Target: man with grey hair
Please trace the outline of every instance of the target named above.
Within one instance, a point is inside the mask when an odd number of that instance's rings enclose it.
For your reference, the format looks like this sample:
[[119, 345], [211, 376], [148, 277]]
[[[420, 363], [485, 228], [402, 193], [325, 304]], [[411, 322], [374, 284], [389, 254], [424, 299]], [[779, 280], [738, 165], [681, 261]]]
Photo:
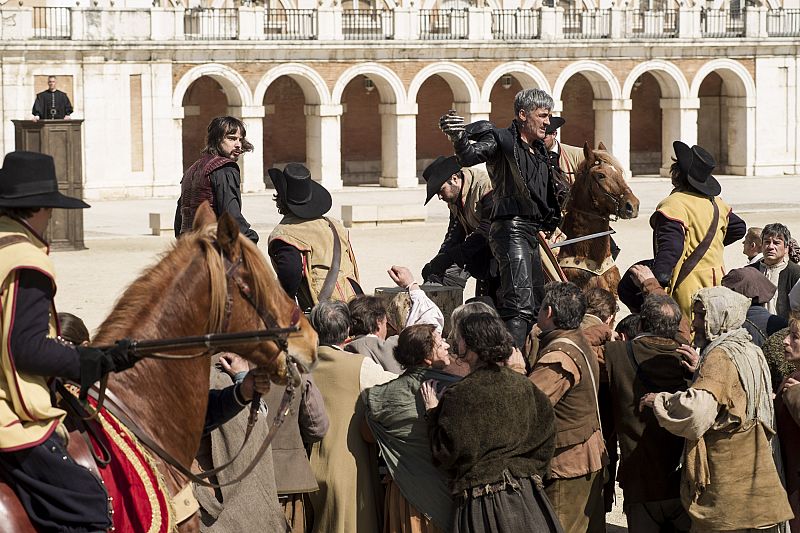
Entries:
[[323, 398], [330, 425], [324, 438], [313, 445], [310, 457], [311, 466], [320, 490], [310, 494], [314, 515], [315, 531], [341, 533], [355, 531], [379, 531], [375, 493], [377, 478], [368, 445], [359, 435], [359, 427], [365, 416], [361, 393], [370, 387], [395, 379], [397, 375], [383, 370], [381, 366], [370, 358], [344, 351], [343, 346], [349, 334], [350, 316], [347, 304], [340, 301], [322, 301], [311, 310], [311, 324], [319, 335], [318, 364], [314, 371], [315, 383]]
[[519, 348], [523, 346], [543, 296], [544, 278], [540, 263], [537, 231], [552, 232], [562, 219], [556, 193], [556, 180], [548, 163], [548, 154], [544, 141], [553, 105], [553, 97], [539, 89], [525, 89], [516, 94], [514, 105], [515, 119], [507, 129], [496, 128], [489, 121], [480, 121], [465, 127], [464, 119], [452, 111], [440, 118], [440, 127], [452, 142], [459, 163], [463, 168], [485, 162], [492, 182], [493, 200], [489, 238], [491, 250], [499, 265], [500, 287], [497, 292], [497, 308]]

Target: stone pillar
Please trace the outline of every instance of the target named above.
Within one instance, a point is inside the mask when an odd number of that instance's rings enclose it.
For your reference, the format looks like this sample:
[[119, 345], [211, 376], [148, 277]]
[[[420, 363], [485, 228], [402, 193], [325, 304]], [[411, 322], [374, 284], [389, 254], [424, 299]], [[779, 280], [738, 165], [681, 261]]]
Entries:
[[343, 188], [341, 156], [341, 117], [343, 113], [343, 105], [304, 105], [304, 112], [306, 119], [306, 163], [314, 179], [318, 181], [329, 190], [339, 190]]
[[184, 8], [179, 9], [155, 7], [150, 9], [151, 31], [151, 39], [154, 41], [172, 40], [183, 39], [184, 35], [183, 22]]
[[746, 6], [744, 9], [744, 36], [748, 38], [764, 38], [768, 37], [767, 28], [767, 8], [765, 7]]
[[489, 120], [491, 109], [491, 102], [453, 102], [454, 108], [458, 114], [464, 118], [467, 124], [481, 120]]
[[414, 187], [418, 185], [418, 179], [416, 173], [416, 117], [419, 109], [416, 103], [410, 104], [379, 104], [379, 112], [381, 116], [382, 144], [382, 170], [380, 180], [380, 186], [397, 188]]
[[688, 7], [686, 6], [681, 6], [678, 10], [678, 37], [684, 39], [699, 39], [702, 35], [702, 27], [700, 18], [701, 12], [699, 6]]
[[610, 152], [621, 162], [627, 178], [631, 176], [630, 167], [630, 112], [632, 108], [632, 99], [619, 99], [601, 100], [595, 99], [592, 106], [595, 111], [595, 143], [603, 142]]
[[[151, 145], [148, 151], [151, 155], [152, 191], [153, 196], [166, 196], [177, 197], [180, 192], [179, 176], [183, 175], [183, 152], [182, 131], [183, 107], [172, 108], [173, 80], [173, 65], [169, 59], [153, 60], [149, 65], [151, 81], [149, 89], [143, 85], [143, 96], [148, 95], [151, 103], [152, 111], [150, 123], [145, 122], [144, 143]], [[143, 102], [148, 101], [143, 97]]]
[[744, 175], [752, 175], [754, 167], [756, 146], [755, 117], [756, 107], [754, 98], [723, 96], [720, 103], [721, 111], [726, 114], [721, 118], [722, 123], [728, 125], [721, 133], [721, 153], [717, 160], [728, 161], [726, 165], [717, 172], [722, 173]]
[[342, 8], [339, 6], [326, 6], [317, 8], [318, 25], [317, 23], [318, 41], [335, 40], [343, 40], [342, 15]]
[[121, 106], [108, 106], [108, 94], [121, 94], [120, 73], [116, 65], [108, 63], [102, 54], [89, 56], [83, 58], [84, 99], [82, 103], [84, 114], [84, 148], [101, 147], [99, 157], [84, 157], [84, 195], [88, 198], [98, 198], [111, 195], [107, 191], [116, 189], [118, 194], [124, 194], [127, 187], [131, 186], [129, 168], [125, 168], [125, 163], [130, 158], [119, 153], [119, 149], [129, 153], [129, 143], [109, 142], [113, 139], [119, 139], [118, 128], [122, 128], [123, 120], [129, 121], [129, 107], [127, 103]]
[[264, 34], [264, 7], [238, 7], [238, 40], [258, 40], [263, 38]]
[[610, 16], [610, 33], [609, 38], [613, 40], [625, 38], [627, 31], [627, 16], [628, 10], [617, 7], [611, 7]]
[[540, 7], [540, 40], [554, 40], [563, 38], [563, 22], [564, 12], [563, 8]]
[[418, 40], [420, 32], [419, 10], [412, 7], [397, 7], [393, 10], [394, 22], [394, 40]]
[[700, 104], [699, 98], [662, 98], [659, 105], [662, 110], [662, 145], [661, 150], [662, 158], [659, 172], [661, 176], [669, 177], [671, 168], [673, 152], [672, 142], [678, 139], [690, 146], [697, 144], [697, 121]]
[[34, 99], [33, 76], [28, 74], [26, 58], [21, 55], [17, 57], [4, 57], [1, 65], [2, 71], [2, 142], [1, 146], [3, 154], [15, 150], [15, 129], [11, 119], [30, 119]]
[[492, 40], [492, 13], [490, 8], [478, 8], [470, 7], [467, 14], [468, 18], [468, 40], [473, 41], [479, 41]]
[[87, 8], [78, 7], [76, 6], [70, 10], [70, 14], [71, 34], [70, 39], [74, 41], [78, 41], [87, 39], [86, 16]]

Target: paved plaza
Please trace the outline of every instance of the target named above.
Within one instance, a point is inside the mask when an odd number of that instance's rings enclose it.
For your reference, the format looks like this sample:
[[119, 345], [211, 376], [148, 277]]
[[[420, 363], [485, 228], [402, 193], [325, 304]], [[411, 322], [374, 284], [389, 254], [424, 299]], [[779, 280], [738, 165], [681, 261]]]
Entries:
[[[53, 253], [60, 285], [56, 301], [59, 310], [71, 312], [83, 318], [91, 331], [99, 325], [123, 290], [145, 267], [154, 263], [173, 241], [172, 232], [168, 230], [159, 237], [149, 235], [148, 212], [162, 213], [163, 226], [170, 226], [175, 204], [175, 199], [96, 201], [85, 213], [86, 250]], [[428, 221], [422, 224], [351, 228], [351, 240], [357, 255], [363, 284], [370, 293], [375, 287], [392, 285], [385, 270], [392, 265], [406, 265], [417, 274], [438, 248], [446, 229], [448, 212], [443, 203], [435, 199], [428, 205]], [[761, 226], [779, 220], [800, 234], [800, 177], [782, 177], [722, 177], [723, 197], [749, 225]], [[651, 232], [648, 221], [659, 200], [669, 193], [669, 180], [637, 177], [630, 181], [634, 193], [641, 199], [640, 215], [636, 220], [615, 222], [613, 226], [617, 233], [615, 238], [622, 249], [618, 261], [621, 271], [639, 259], [652, 257]], [[338, 216], [342, 205], [415, 204], [424, 202], [424, 186], [411, 189], [394, 190], [376, 187], [352, 187], [333, 193], [332, 215]], [[265, 252], [268, 235], [280, 217], [268, 192], [244, 196], [243, 212], [261, 237], [260, 249]], [[732, 268], [744, 265], [740, 242], [726, 248], [726, 266]], [[625, 525], [619, 504], [610, 518], [612, 524]], [[610, 532], [627, 530], [624, 528], [609, 528]]]

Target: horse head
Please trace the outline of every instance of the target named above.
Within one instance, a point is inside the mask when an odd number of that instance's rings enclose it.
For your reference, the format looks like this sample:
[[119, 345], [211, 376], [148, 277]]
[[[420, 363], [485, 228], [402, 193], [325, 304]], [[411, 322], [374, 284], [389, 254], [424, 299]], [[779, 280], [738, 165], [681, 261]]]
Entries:
[[297, 305], [282, 289], [276, 276], [255, 244], [241, 234], [238, 225], [228, 213], [223, 213], [218, 222], [208, 203], [203, 203], [195, 215], [193, 230], [207, 248], [210, 243], [218, 254], [208, 254], [211, 279], [211, 311], [209, 315], [209, 331], [229, 332], [252, 331], [267, 328], [297, 328], [296, 332], [288, 335], [285, 343], [270, 341], [264, 343], [232, 346], [228, 348], [258, 366], [266, 366], [270, 371], [272, 380], [278, 383], [285, 383], [290, 374], [297, 374], [289, 367], [292, 362], [302, 371], [309, 372], [315, 363], [317, 354], [317, 335]]
[[577, 169], [575, 182], [571, 192], [571, 206], [591, 206], [596, 215], [611, 218], [631, 219], [638, 217], [639, 205], [639, 199], [635, 196], [626, 182], [622, 165], [606, 148], [601, 141], [596, 150], [591, 149], [588, 143], [584, 144], [584, 160]]

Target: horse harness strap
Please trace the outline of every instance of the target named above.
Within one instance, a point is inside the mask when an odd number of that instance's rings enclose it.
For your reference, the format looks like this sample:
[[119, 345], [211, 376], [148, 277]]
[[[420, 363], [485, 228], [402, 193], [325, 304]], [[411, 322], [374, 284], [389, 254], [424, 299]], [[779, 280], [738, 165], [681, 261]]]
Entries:
[[219, 484], [205, 480], [233, 464], [247, 443], [255, 423], [253, 412], [257, 413], [258, 399], [254, 397], [251, 403], [251, 412], [246, 431], [241, 447], [230, 461], [220, 466], [197, 475], [181, 463], [143, 431], [139, 425], [134, 422], [128, 414], [123, 402], [110, 391], [106, 391], [106, 397], [105, 408], [136, 436], [139, 441], [146, 446], [170, 466], [174, 468], [191, 482], [205, 487], [218, 488], [238, 483], [250, 473], [266, 452], [289, 411], [289, 407], [295, 396], [295, 385], [290, 381], [287, 386], [277, 413], [268, 434], [250, 463], [235, 479]]
[[587, 258], [567, 257], [559, 258], [558, 265], [563, 268], [573, 268], [589, 272], [595, 275], [602, 275], [616, 265], [611, 255], [600, 262]]

